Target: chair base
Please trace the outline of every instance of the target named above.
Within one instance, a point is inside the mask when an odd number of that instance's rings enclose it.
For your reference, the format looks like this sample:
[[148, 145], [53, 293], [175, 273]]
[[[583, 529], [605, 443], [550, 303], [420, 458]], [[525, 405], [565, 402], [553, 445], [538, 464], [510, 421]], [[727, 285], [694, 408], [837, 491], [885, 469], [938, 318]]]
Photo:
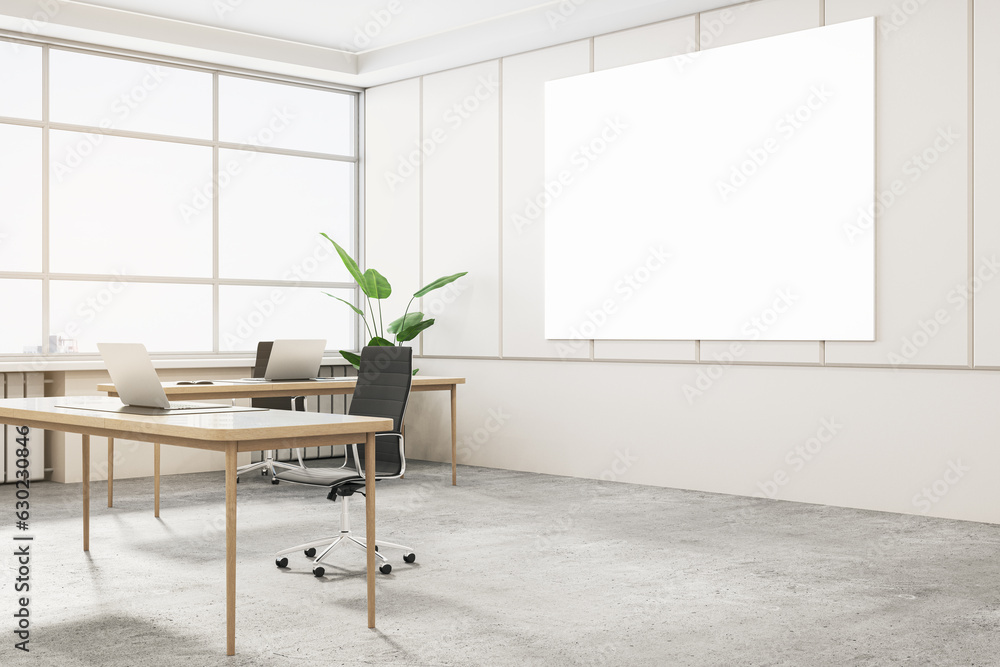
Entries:
[[304, 468], [301, 457], [301, 450], [295, 450], [300, 462], [298, 465], [275, 460], [273, 457], [274, 451], [267, 451], [264, 459], [260, 461], [242, 466], [237, 468], [237, 480], [241, 475], [245, 475], [256, 470], [261, 470], [263, 475], [269, 475], [273, 484], [277, 484], [276, 472], [276, 468], [293, 469]]
[[[276, 565], [282, 568], [287, 566], [287, 560], [286, 555], [300, 551], [309, 557], [313, 556], [319, 547], [323, 550], [311, 560], [313, 574], [322, 577], [326, 570], [322, 566], [329, 555], [342, 545], [354, 546], [363, 552], [367, 553], [367, 543], [363, 537], [358, 537], [348, 532], [335, 536], [327, 537], [279, 551], [275, 556]], [[387, 548], [399, 549], [404, 552], [404, 561], [411, 563], [415, 561], [415, 555], [410, 547], [380, 540], [376, 540], [376, 549]], [[375, 551], [379, 569], [382, 573], [387, 574], [391, 572], [391, 565], [385, 555], [379, 551]]]
[[[342, 498], [341, 519], [341, 532], [337, 535], [319, 539], [282, 550], [275, 554], [275, 563], [277, 567], [282, 568], [286, 567], [288, 562], [286, 555], [299, 552], [312, 559], [312, 568], [314, 576], [322, 576], [325, 572], [322, 563], [330, 554], [342, 545], [354, 546], [367, 554], [367, 542], [365, 536], [355, 536], [350, 529], [348, 496]], [[404, 552], [403, 560], [408, 563], [414, 563], [415, 555], [411, 548], [403, 545], [376, 539], [375, 544], [379, 570], [385, 574], [389, 574], [392, 568], [385, 555], [377, 549], [384, 548], [397, 549]], [[317, 549], [321, 549], [320, 553], [316, 555]]]

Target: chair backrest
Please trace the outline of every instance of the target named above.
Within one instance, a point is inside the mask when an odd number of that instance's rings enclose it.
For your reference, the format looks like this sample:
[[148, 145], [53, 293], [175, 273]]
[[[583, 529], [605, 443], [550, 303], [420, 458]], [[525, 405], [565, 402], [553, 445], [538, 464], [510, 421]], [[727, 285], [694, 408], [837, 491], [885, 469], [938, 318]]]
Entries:
[[[251, 398], [251, 407], [272, 409], [306, 411], [306, 400], [304, 396], [292, 397], [294, 398], [279, 397]], [[255, 362], [251, 372], [251, 378], [263, 378], [274, 341], [259, 341], [257, 348]]]
[[[358, 377], [348, 415], [390, 418], [394, 421], [392, 433], [399, 435], [408, 400], [412, 378], [412, 348], [403, 346], [384, 347], [376, 346], [367, 346], [362, 349], [359, 366]], [[378, 436], [376, 440], [376, 463], [379, 475], [396, 475], [403, 469], [405, 462], [401, 439], [394, 436]], [[347, 447], [347, 465], [354, 465], [353, 448]], [[363, 449], [359, 447], [359, 465], [364, 465]]]

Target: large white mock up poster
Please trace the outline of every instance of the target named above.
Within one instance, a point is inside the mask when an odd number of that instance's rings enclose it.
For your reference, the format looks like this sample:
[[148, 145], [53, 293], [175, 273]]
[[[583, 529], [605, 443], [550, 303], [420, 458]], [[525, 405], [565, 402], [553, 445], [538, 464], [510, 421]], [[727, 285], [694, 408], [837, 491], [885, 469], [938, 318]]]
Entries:
[[545, 181], [536, 200], [544, 206], [545, 278], [545, 335], [547, 339], [872, 341], [875, 335], [874, 17], [548, 82], [545, 91]]

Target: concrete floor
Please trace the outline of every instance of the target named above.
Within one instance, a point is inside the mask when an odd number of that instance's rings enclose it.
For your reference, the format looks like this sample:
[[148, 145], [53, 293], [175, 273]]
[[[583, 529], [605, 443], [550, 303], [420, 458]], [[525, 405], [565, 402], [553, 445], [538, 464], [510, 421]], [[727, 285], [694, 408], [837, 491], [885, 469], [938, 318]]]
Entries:
[[[377, 631], [366, 629], [363, 553], [342, 550], [324, 580], [313, 577], [303, 557], [294, 557], [287, 572], [273, 566], [274, 550], [335, 532], [339, 506], [325, 500], [324, 490], [287, 484], [275, 487], [254, 474], [239, 485], [237, 657], [224, 656], [224, 512], [221, 472], [164, 477], [161, 519], [153, 519], [151, 479], [116, 481], [116, 508], [105, 508], [106, 485], [92, 484], [91, 554], [81, 552], [80, 485], [39, 484], [31, 488], [33, 545], [30, 655], [12, 649], [13, 559], [4, 560], [0, 664], [56, 665], [548, 665], [767, 666], [1000, 665], [1000, 526], [987, 525], [461, 466], [458, 487], [449, 486], [449, 466], [411, 461], [405, 479], [379, 484], [379, 535], [415, 547], [418, 563], [406, 566], [395, 553], [393, 573], [378, 576]], [[13, 508], [13, 488], [0, 490], [4, 508]], [[362, 502], [352, 511], [356, 526], [363, 526]]]

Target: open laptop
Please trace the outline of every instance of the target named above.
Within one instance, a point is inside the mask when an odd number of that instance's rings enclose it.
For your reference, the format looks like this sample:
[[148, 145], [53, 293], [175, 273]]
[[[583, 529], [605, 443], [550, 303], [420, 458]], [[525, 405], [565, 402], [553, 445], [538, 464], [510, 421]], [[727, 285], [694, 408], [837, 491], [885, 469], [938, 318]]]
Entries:
[[302, 381], [315, 379], [319, 372], [326, 345], [326, 339], [280, 339], [272, 342], [262, 341], [258, 345], [253, 378], [244, 378], [243, 381], [251, 382], [284, 381]]
[[168, 400], [144, 345], [140, 343], [98, 343], [98, 347], [116, 390], [124, 406], [158, 409], [165, 411], [172, 410], [205, 410], [218, 411], [221, 406], [195, 402], [172, 402]]

